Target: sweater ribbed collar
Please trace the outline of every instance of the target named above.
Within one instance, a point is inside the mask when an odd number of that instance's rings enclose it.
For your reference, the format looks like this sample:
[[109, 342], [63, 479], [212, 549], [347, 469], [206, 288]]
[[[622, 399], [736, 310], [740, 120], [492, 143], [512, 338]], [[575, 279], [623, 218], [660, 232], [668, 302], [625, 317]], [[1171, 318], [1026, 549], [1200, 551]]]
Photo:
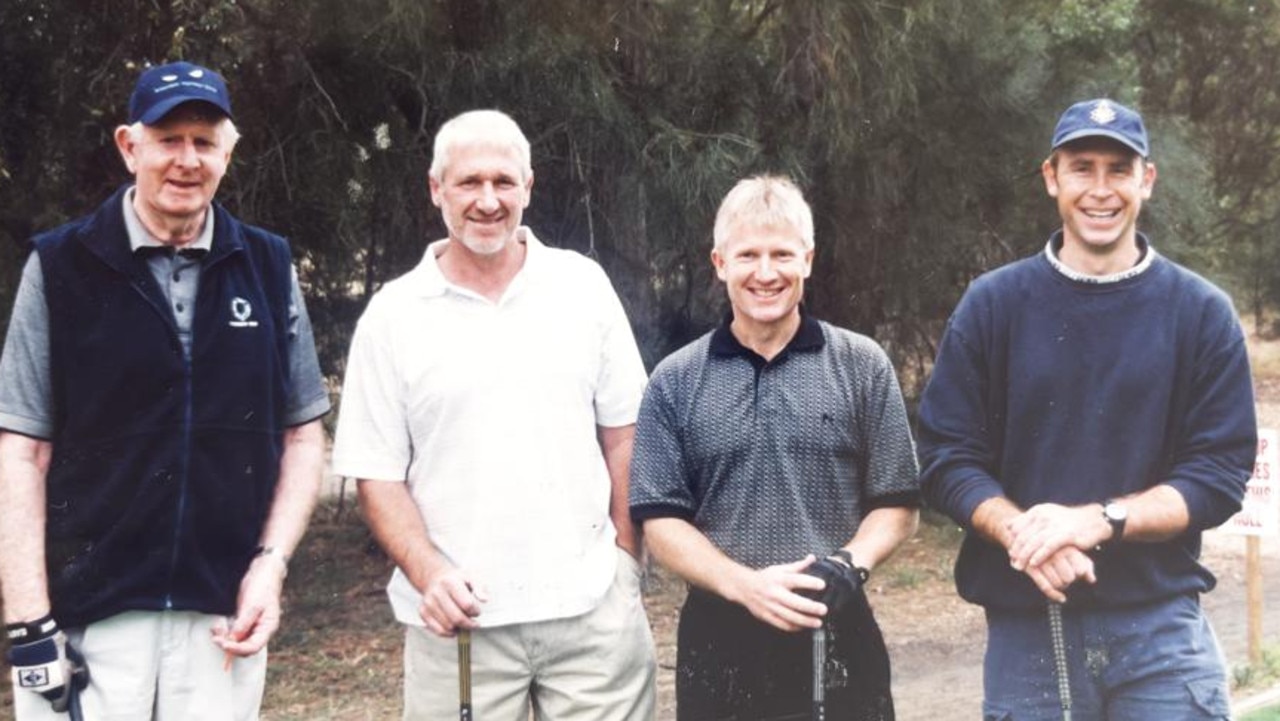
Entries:
[[1132, 267], [1118, 273], [1101, 276], [1084, 274], [1070, 268], [1057, 257], [1063, 245], [1063, 232], [1059, 229], [1047, 242], [1044, 252], [1046, 258], [1052, 267], [1070, 280], [1082, 283], [1099, 285], [1120, 282], [1136, 276], [1149, 269], [1158, 255], [1147, 238], [1142, 232], [1137, 233], [1136, 240], [1141, 254], [1138, 263]]

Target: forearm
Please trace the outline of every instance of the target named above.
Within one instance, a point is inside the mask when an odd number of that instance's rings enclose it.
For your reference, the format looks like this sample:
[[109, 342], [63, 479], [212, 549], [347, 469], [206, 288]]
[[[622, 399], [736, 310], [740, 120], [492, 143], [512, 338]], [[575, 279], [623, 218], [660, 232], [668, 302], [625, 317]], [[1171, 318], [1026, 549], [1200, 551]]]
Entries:
[[1013, 541], [1013, 535], [1008, 527], [1009, 522], [1020, 515], [1023, 511], [1011, 501], [1003, 496], [988, 499], [977, 506], [970, 519], [970, 525], [979, 536], [1006, 549], [1010, 547]]
[[285, 430], [283, 452], [280, 464], [280, 472], [270, 511], [260, 537], [260, 545], [276, 549], [286, 556], [292, 555], [305, 532], [318, 498], [324, 467], [325, 434], [319, 419]]
[[361, 510], [367, 524], [380, 546], [420, 593], [425, 591], [433, 574], [450, 564], [430, 541], [425, 522], [406, 484], [401, 482], [359, 479], [357, 488]]
[[679, 518], [668, 517], [646, 520], [643, 526], [643, 535], [646, 547], [660, 563], [691, 584], [734, 602], [740, 602], [737, 580], [742, 576], [750, 573], [750, 569], [734, 561], [713, 545], [709, 539], [691, 524]]
[[1134, 495], [1117, 499], [1127, 507], [1128, 515], [1122, 540], [1126, 542], [1159, 542], [1171, 539], [1185, 532], [1190, 525], [1190, 516], [1187, 504], [1182, 495], [1172, 486], [1161, 484]]
[[634, 443], [635, 425], [618, 427], [597, 426], [597, 434], [608, 471], [611, 485], [610, 506], [610, 516], [617, 533], [617, 544], [632, 555], [638, 557], [640, 553], [640, 545], [636, 528], [631, 520], [628, 501], [630, 466]]
[[885, 560], [904, 542], [914, 535], [918, 526], [919, 512], [917, 508], [895, 507], [887, 507], [874, 510], [865, 517], [851, 541], [844, 547], [849, 553], [855, 565], [870, 571]]
[[35, 620], [48, 614], [51, 610], [45, 562], [46, 504], [46, 479], [52, 448], [51, 443], [12, 433], [0, 432], [0, 592], [3, 596], [4, 618], [6, 623]]

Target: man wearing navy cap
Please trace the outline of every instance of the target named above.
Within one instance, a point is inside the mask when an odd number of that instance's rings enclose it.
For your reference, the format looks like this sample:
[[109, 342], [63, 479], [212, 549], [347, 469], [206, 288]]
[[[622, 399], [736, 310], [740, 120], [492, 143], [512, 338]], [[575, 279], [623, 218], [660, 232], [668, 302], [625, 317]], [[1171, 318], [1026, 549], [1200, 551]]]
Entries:
[[1229, 712], [1224, 662], [1198, 599], [1216, 585], [1213, 575], [1198, 562], [1202, 531], [1220, 524], [1239, 509], [1255, 455], [1256, 431], [1251, 379], [1243, 334], [1229, 298], [1214, 285], [1158, 254], [1149, 238], [1136, 230], [1137, 217], [1157, 178], [1143, 121], [1135, 111], [1105, 98], [1074, 104], [1060, 119], [1041, 173], [1063, 221], [1042, 252], [975, 279], [951, 317], [921, 406], [919, 446], [926, 497], [968, 531], [955, 570], [960, 596], [985, 608], [988, 621], [984, 718], [1058, 719], [1068, 707], [1081, 719], [1221, 719]]
[[318, 490], [323, 462], [322, 417], [330, 408], [288, 247], [283, 238], [241, 222], [213, 200], [238, 138], [225, 83], [216, 72], [179, 61], [144, 71], [130, 99], [128, 123], [115, 129], [117, 148], [134, 179], [88, 216], [37, 236], [18, 291], [0, 365], [0, 575], [17, 721], [65, 718], [64, 711], [89, 719], [256, 719], [265, 681], [266, 643], [279, 625], [286, 562], [305, 530]]

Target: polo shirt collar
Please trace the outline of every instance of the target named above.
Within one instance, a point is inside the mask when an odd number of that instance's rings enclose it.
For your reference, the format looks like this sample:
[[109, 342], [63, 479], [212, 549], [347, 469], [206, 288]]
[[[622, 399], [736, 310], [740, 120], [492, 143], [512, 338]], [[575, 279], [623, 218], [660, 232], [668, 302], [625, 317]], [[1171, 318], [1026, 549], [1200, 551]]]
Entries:
[[[445, 238], [429, 243], [422, 260], [414, 271], [416, 282], [422, 295], [430, 297], [438, 297], [451, 290], [472, 295], [470, 291], [463, 290], [446, 279], [439, 267], [437, 257], [452, 240]], [[522, 226], [517, 229], [517, 239], [526, 245], [526, 254], [523, 265], [513, 280], [506, 294], [508, 296], [528, 282], [524, 278], [531, 273], [536, 273], [544, 261], [546, 246], [541, 243], [527, 226]]]
[[[136, 252], [140, 247], [167, 247], [167, 245], [156, 239], [144, 226], [133, 205], [133, 201], [136, 191], [136, 185], [123, 194], [123, 216], [131, 252]], [[212, 247], [214, 232], [215, 214], [211, 203], [206, 212], [201, 231], [194, 241], [184, 246], [183, 249], [209, 251]]]
[[[800, 323], [796, 333], [774, 360], [775, 362], [795, 352], [812, 352], [822, 349], [825, 345], [825, 337], [818, 321], [806, 313], [802, 305]], [[730, 329], [733, 317], [730, 312], [713, 333], [710, 344], [712, 354], [725, 357], [742, 356], [752, 360], [764, 361], [756, 352], [742, 345]]]

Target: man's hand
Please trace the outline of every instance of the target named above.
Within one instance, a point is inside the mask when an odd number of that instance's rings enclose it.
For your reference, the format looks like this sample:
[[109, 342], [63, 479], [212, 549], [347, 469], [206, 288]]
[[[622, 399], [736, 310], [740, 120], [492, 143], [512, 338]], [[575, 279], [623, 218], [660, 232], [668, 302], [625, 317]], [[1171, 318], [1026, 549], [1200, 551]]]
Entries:
[[446, 638], [453, 637], [459, 628], [472, 629], [479, 627], [474, 618], [480, 615], [480, 606], [488, 600], [487, 594], [476, 586], [462, 570], [452, 566], [443, 566], [429, 576], [419, 609], [419, 613], [429, 631]]
[[733, 584], [733, 591], [727, 598], [745, 607], [756, 618], [781, 630], [789, 632], [820, 627], [826, 608], [819, 602], [800, 594], [806, 592], [821, 592], [824, 583], [817, 577], [806, 573], [805, 569], [815, 562], [815, 556], [809, 555], [802, 560], [788, 564], [781, 564], [757, 570], [744, 569]]
[[250, 656], [262, 650], [279, 627], [282, 614], [281, 599], [283, 582], [287, 572], [286, 560], [277, 554], [265, 553], [257, 556], [251, 563], [240, 585], [236, 615], [229, 622], [220, 620], [213, 628], [213, 642], [229, 654], [237, 656]]
[[1025, 572], [1048, 599], [1059, 604], [1066, 601], [1065, 590], [1075, 582], [1081, 580], [1091, 584], [1096, 583], [1093, 560], [1083, 551], [1073, 546], [1065, 546], [1052, 554], [1043, 564], [1027, 567]]
[[847, 564], [833, 558], [827, 557], [817, 561], [805, 569], [805, 573], [823, 580], [826, 586], [818, 592], [806, 591], [801, 594], [820, 602], [827, 608], [825, 615], [836, 614], [854, 599], [862, 586], [862, 580], [857, 571]]
[[1064, 548], [1073, 547], [1085, 553], [1109, 538], [1111, 531], [1097, 504], [1072, 507], [1049, 503], [1036, 505], [1007, 522], [1006, 527], [1010, 535], [1009, 554], [1011, 565], [1017, 570], [1021, 571], [1040, 566]]
[[26, 689], [39, 694], [49, 700], [55, 713], [67, 712], [73, 688], [76, 692], [85, 689], [89, 680], [89, 673], [82, 654], [72, 646], [53, 620], [49, 617], [36, 632], [17, 632], [12, 626], [8, 629], [11, 645], [5, 656], [12, 667], [12, 681], [15, 689]]

